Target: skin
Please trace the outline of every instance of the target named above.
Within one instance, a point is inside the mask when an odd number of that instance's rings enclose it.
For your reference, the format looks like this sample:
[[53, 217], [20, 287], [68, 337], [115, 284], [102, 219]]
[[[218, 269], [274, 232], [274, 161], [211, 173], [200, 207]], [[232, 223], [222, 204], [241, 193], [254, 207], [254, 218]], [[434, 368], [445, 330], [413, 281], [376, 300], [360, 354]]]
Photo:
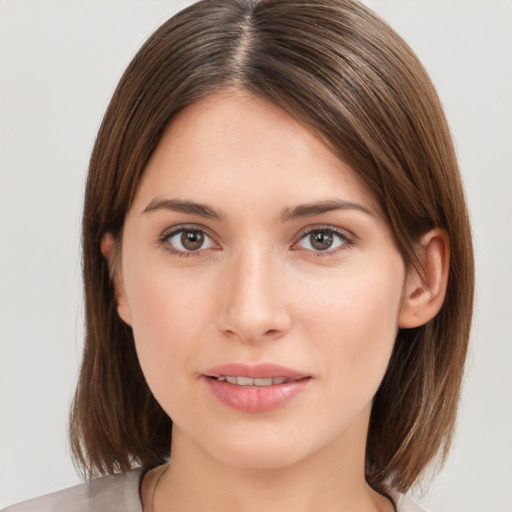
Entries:
[[[446, 277], [447, 243], [441, 232], [429, 233], [422, 242], [426, 270], [424, 278], [406, 269], [391, 232], [368, 191], [351, 168], [337, 158], [304, 127], [271, 104], [240, 91], [231, 91], [204, 98], [183, 111], [170, 125], [149, 162], [133, 204], [126, 218], [114, 275], [119, 315], [132, 327], [140, 363], [152, 392], [173, 421], [172, 464], [156, 485], [155, 472], [145, 482], [143, 494], [146, 510], [215, 511], [330, 511], [393, 510], [390, 502], [370, 489], [364, 478], [365, 445], [372, 399], [386, 371], [398, 328], [418, 325], [429, 319], [441, 305]], [[311, 376], [307, 389], [281, 407], [265, 413], [245, 413], [219, 402], [205, 385], [203, 373], [209, 367], [231, 362], [281, 364]], [[166, 208], [166, 199], [203, 203], [218, 212], [218, 219]], [[338, 200], [350, 206], [288, 218], [295, 207]], [[204, 242], [197, 250], [185, 252], [179, 228], [204, 232]], [[312, 236], [332, 236], [332, 246], [319, 251]], [[101, 251], [112, 261], [114, 241], [107, 233]]]

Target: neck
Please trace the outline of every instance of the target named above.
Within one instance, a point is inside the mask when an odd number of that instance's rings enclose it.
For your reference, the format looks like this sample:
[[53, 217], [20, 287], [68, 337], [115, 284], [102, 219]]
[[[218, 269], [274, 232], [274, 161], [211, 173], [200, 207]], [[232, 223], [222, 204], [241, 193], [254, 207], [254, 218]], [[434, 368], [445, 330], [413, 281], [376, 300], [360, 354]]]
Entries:
[[175, 426], [173, 430], [172, 461], [169, 468], [161, 477], [155, 492], [152, 510], [158, 512], [180, 511], [239, 512], [274, 512], [291, 509], [295, 512], [376, 511], [389, 511], [394, 510], [388, 500], [374, 492], [366, 483], [364, 475], [364, 461], [365, 439], [337, 439], [314, 454], [293, 464], [274, 468], [258, 468], [238, 467], [218, 460], [213, 457]]

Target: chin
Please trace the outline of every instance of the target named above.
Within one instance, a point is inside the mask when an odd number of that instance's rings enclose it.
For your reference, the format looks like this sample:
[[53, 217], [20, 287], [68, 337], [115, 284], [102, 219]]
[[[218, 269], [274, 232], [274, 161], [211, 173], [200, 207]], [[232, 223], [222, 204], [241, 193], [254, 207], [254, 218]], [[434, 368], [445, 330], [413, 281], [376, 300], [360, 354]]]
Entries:
[[290, 432], [290, 429], [283, 428], [276, 431], [272, 429], [266, 429], [260, 425], [260, 430], [248, 428], [241, 432], [239, 428], [227, 433], [223, 436], [208, 440], [202, 439], [201, 446], [216, 460], [230, 466], [248, 469], [279, 469], [292, 466], [305, 459], [322, 448], [318, 437], [310, 438], [302, 432]]
[[249, 470], [254, 469], [268, 469], [266, 470], [280, 469], [294, 465], [304, 458], [304, 454], [299, 451], [296, 446], [284, 447], [283, 445], [276, 447], [268, 443], [263, 447], [246, 446], [242, 447], [232, 446], [218, 454], [212, 454], [223, 463], [232, 466]]

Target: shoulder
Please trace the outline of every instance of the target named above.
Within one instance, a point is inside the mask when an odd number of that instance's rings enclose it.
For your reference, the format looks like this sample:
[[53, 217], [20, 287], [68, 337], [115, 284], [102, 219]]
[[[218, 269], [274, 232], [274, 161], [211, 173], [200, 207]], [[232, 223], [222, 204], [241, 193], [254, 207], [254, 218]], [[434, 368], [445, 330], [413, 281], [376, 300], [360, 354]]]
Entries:
[[75, 512], [142, 512], [142, 508], [139, 496], [139, 483], [142, 470], [138, 469], [129, 472], [113, 476], [107, 476], [57, 492], [29, 500], [6, 508], [3, 512], [67, 512], [71, 510]]
[[396, 493], [393, 493], [392, 496], [395, 502], [397, 508], [397, 512], [428, 512], [416, 503], [408, 496]]

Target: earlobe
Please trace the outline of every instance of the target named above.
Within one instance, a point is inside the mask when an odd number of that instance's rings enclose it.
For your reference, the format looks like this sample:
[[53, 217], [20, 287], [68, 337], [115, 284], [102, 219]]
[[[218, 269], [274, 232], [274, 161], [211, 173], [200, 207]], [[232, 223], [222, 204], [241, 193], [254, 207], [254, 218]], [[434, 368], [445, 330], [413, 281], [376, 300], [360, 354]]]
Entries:
[[440, 310], [445, 297], [448, 279], [450, 252], [448, 235], [443, 229], [432, 229], [421, 238], [418, 248], [418, 256], [421, 266], [422, 272], [411, 266], [407, 278], [399, 321], [400, 328], [412, 328], [421, 326], [433, 318]]
[[131, 316], [128, 304], [126, 299], [126, 295], [120, 267], [120, 261], [117, 253], [118, 249], [115, 239], [109, 231], [103, 235], [100, 246], [101, 252], [107, 261], [109, 266], [110, 274], [114, 287], [118, 313], [121, 319], [127, 324], [131, 326]]

